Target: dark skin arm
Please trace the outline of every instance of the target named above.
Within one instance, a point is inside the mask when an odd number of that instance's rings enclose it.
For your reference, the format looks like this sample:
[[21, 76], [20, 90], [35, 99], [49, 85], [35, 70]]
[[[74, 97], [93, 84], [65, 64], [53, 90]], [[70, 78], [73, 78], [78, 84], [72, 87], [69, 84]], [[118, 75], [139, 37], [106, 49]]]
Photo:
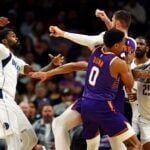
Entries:
[[132, 70], [133, 75], [135, 79], [135, 80], [140, 78], [141, 79], [150, 79], [150, 70], [145, 70], [136, 69]]
[[86, 70], [86, 69], [88, 65], [89, 64], [85, 61], [80, 61], [78, 62], [74, 62], [65, 64], [61, 66], [51, 70], [47, 72], [35, 72], [34, 74], [34, 71], [31, 75], [32, 78], [40, 79], [41, 81], [42, 82], [51, 77], [55, 75], [64, 74], [70, 73], [74, 71], [85, 70]]
[[[49, 56], [50, 57], [52, 61], [46, 66], [40, 69], [39, 71], [43, 71], [43, 72], [53, 69], [58, 66], [62, 65], [64, 58], [64, 57], [59, 54], [56, 56], [52, 56], [50, 53]], [[24, 68], [24, 74], [27, 75], [28, 75], [32, 72], [34, 72], [38, 70], [34, 70], [31, 66], [27, 65], [25, 65]]]

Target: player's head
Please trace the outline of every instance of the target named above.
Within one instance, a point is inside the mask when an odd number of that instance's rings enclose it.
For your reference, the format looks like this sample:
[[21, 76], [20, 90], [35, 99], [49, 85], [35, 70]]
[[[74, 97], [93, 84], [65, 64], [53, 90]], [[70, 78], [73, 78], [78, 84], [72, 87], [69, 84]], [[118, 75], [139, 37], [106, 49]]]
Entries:
[[125, 40], [125, 45], [122, 52], [120, 53], [119, 57], [122, 59], [126, 60], [127, 63], [131, 63], [133, 60], [135, 56], [135, 52], [137, 48], [137, 46], [136, 42], [133, 38], [129, 37], [126, 37]]
[[124, 10], [120, 10], [116, 11], [113, 15], [112, 20], [114, 29], [115, 28], [120, 29], [120, 28], [127, 29], [130, 27], [131, 21], [131, 15], [128, 11]]
[[120, 53], [123, 49], [124, 43], [125, 45], [124, 32], [121, 31], [116, 29], [111, 29], [107, 31], [106, 31], [103, 38], [104, 38], [104, 43], [105, 45], [109, 50], [117, 55], [120, 54]]
[[148, 50], [148, 43], [146, 39], [144, 37], [140, 36], [136, 38], [137, 48], [135, 52], [135, 57], [137, 58], [141, 58], [145, 57]]
[[2, 28], [4, 29], [0, 30], [0, 43], [4, 44], [5, 46], [11, 49], [15, 50], [20, 48], [20, 43], [17, 37], [16, 36], [15, 32], [11, 29], [9, 28]]

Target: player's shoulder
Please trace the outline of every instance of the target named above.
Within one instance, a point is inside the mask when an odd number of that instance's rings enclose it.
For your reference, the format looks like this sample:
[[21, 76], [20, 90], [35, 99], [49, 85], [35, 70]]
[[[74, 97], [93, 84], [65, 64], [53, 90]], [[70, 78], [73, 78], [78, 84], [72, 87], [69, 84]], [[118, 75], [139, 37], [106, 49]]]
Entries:
[[111, 64], [113, 63], [113, 66], [117, 67], [117, 68], [126, 66], [126, 62], [117, 56], [116, 56], [112, 59]]
[[3, 45], [5, 44], [0, 43], [0, 49], [3, 49], [1, 50], [8, 49]]

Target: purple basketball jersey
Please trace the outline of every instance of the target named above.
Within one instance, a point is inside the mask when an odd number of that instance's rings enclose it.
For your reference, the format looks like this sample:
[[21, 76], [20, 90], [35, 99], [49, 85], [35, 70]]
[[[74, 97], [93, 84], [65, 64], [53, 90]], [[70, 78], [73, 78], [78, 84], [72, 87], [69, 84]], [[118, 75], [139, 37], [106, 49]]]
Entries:
[[86, 78], [84, 91], [83, 93], [83, 97], [98, 100], [104, 100], [108, 99], [109, 100], [113, 100], [116, 96], [118, 89], [119, 78], [117, 79], [113, 78], [110, 73], [110, 65], [111, 61], [117, 56], [114, 54], [109, 52], [105, 53], [99, 48], [95, 50], [91, 56], [90, 56], [87, 70], [87, 74]]

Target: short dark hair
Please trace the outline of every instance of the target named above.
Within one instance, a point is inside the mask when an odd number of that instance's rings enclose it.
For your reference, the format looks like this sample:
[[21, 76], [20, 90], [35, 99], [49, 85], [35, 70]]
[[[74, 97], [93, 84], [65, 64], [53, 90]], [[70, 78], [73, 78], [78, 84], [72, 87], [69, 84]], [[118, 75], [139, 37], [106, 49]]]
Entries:
[[10, 31], [14, 31], [12, 29], [8, 28], [4, 28], [0, 30], [0, 42], [2, 42], [2, 40], [6, 38], [6, 37]]
[[137, 36], [136, 39], [141, 39], [145, 40], [146, 46], [149, 46], [149, 42], [148, 42], [147, 38], [146, 38], [143, 36]]
[[131, 23], [131, 15], [128, 11], [124, 10], [119, 10], [115, 12], [113, 16], [115, 17], [115, 20], [123, 21], [122, 22], [124, 26], [124, 27], [129, 28]]
[[124, 32], [121, 31], [117, 29], [111, 29], [107, 31], [106, 31], [103, 38], [104, 39], [104, 43], [106, 46], [106, 47], [110, 48], [115, 44], [119, 42], [121, 42], [124, 37]]

